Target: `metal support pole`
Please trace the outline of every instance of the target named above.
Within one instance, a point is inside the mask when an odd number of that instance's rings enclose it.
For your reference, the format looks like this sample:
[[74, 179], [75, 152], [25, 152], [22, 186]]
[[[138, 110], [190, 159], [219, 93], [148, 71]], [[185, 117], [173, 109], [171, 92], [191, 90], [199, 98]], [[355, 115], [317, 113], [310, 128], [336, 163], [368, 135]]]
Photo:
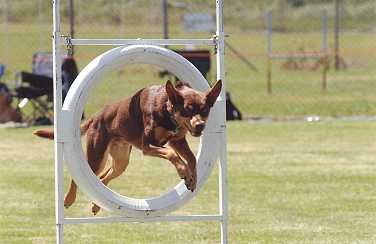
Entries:
[[115, 46], [132, 45], [159, 45], [163, 46], [172, 45], [212, 45], [212, 46], [216, 45], [216, 39], [140, 39], [142, 38], [134, 39], [74, 39], [66, 38], [66, 42], [61, 45], [66, 45], [68, 41], [72, 45], [111, 45]]
[[[75, 34], [75, 21], [74, 8], [74, 4], [73, 0], [69, 0], [69, 17], [70, 33], [70, 37], [73, 38], [74, 38]], [[74, 56], [74, 46], [72, 46], [69, 54], [72, 56]]]
[[267, 92], [268, 94], [272, 94], [272, 58], [268, 56], [267, 59]]
[[268, 94], [272, 94], [272, 84], [271, 80], [272, 76], [272, 34], [272, 12], [271, 10], [267, 12], [266, 16], [266, 20], [267, 24], [266, 23], [267, 29], [267, 92]]
[[162, 5], [163, 21], [163, 37], [164, 39], [168, 39], [169, 38], [168, 21], [168, 0], [162, 0]]
[[219, 171], [219, 212], [222, 217], [221, 224], [221, 243], [224, 244], [228, 242], [228, 215], [227, 192], [227, 149], [226, 118], [226, 84], [225, 80], [224, 57], [224, 50], [225, 46], [224, 37], [223, 12], [223, 8], [224, 0], [216, 0], [216, 14], [217, 18], [216, 25], [217, 29], [216, 34], [218, 39], [217, 42], [217, 52], [216, 56], [217, 62], [217, 80], [222, 80], [222, 88], [220, 98], [222, 113], [221, 124], [223, 128], [220, 158]]
[[324, 63], [323, 64], [322, 83], [322, 90], [324, 93], [327, 89], [327, 75], [329, 62], [328, 53], [328, 18], [327, 11], [325, 8], [322, 13], [322, 39], [321, 52], [324, 56], [323, 59]]
[[334, 39], [335, 37], [334, 43], [335, 41], [334, 46], [335, 69], [338, 70], [339, 70], [340, 66], [340, 62], [339, 45], [339, 40], [340, 22], [340, 10], [341, 0], [335, 0], [335, 14], [334, 33]]
[[64, 221], [65, 224], [80, 224], [87, 223], [85, 224], [106, 223], [136, 223], [159, 222], [168, 222], [175, 221], [173, 222], [185, 221], [183, 222], [192, 221], [222, 221], [222, 215], [180, 215], [182, 216], [174, 215], [166, 215], [164, 216], [160, 216], [148, 218], [134, 218], [123, 216], [98, 217], [78, 218], [65, 218]]
[[322, 38], [321, 49], [321, 53], [325, 53], [326, 55], [328, 48], [328, 18], [327, 11], [325, 8], [322, 12]]
[[322, 90], [324, 93], [327, 89], [327, 75], [329, 68], [329, 59], [328, 55], [327, 55], [323, 57], [323, 62], [324, 60], [323, 64], [322, 83]]
[[267, 31], [267, 53], [269, 57], [272, 53], [272, 12], [271, 10], [267, 12], [266, 16], [266, 20], [267, 24], [266, 23]]
[[122, 0], [120, 4], [121, 4], [121, 12], [120, 16], [121, 20], [120, 25], [120, 30], [121, 36], [124, 36], [125, 35], [126, 27], [125, 29], [126, 15], [126, 8], [127, 0]]
[[63, 223], [64, 217], [63, 194], [63, 144], [59, 138], [62, 134], [61, 122], [62, 104], [62, 87], [61, 64], [61, 50], [60, 52], [61, 44], [60, 11], [60, 0], [53, 0], [53, 64], [54, 66], [53, 73], [54, 103], [54, 132], [56, 136], [54, 140], [55, 160], [55, 206], [56, 228], [56, 244], [63, 244]]
[[326, 65], [326, 61], [323, 62], [325, 62], [323, 66], [325, 67], [323, 67], [322, 76], [322, 91], [325, 92], [327, 88], [327, 78]]

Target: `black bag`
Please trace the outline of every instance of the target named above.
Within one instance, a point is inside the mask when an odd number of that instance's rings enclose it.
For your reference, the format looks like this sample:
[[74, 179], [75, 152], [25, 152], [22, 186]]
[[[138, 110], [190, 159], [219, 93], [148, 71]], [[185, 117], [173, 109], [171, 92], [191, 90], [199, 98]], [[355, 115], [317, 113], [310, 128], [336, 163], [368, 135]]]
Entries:
[[74, 61], [73, 57], [67, 56], [69, 57], [65, 57], [62, 64], [62, 89], [63, 101], [64, 101], [70, 87], [77, 76], [78, 74], [78, 69], [75, 60]]
[[232, 101], [229, 92], [226, 92], [226, 120], [242, 120], [242, 115], [240, 111], [235, 105]]

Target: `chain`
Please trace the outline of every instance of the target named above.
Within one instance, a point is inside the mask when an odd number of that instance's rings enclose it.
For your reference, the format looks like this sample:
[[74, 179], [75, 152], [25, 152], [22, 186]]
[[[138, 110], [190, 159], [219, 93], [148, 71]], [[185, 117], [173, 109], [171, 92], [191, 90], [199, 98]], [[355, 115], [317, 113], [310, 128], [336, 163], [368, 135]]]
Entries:
[[72, 56], [73, 54], [73, 45], [71, 41], [71, 37], [68, 35], [62, 35], [61, 37], [65, 39], [66, 44], [67, 54], [68, 56]]

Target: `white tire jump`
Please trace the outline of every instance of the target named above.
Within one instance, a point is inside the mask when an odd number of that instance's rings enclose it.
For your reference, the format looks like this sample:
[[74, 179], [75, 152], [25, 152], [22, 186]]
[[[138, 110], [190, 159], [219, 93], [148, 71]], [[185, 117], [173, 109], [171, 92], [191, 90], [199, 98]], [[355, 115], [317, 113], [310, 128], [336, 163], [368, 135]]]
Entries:
[[90, 62], [80, 73], [70, 88], [64, 103], [62, 117], [63, 130], [57, 139], [63, 142], [64, 156], [70, 174], [81, 190], [100, 206], [104, 208], [130, 217], [141, 218], [165, 215], [186, 203], [200, 190], [209, 176], [215, 163], [219, 156], [221, 139], [220, 114], [222, 103], [217, 102], [211, 111], [205, 131], [201, 137], [197, 156], [198, 164], [197, 168], [198, 174], [197, 188], [193, 193], [187, 189], [183, 181], [167, 192], [157, 197], [146, 199], [139, 199], [123, 196], [113, 191], [100, 182], [88, 165], [82, 147], [80, 132], [80, 126], [82, 114], [89, 95], [93, 88], [101, 79], [106, 74], [127, 64], [151, 64], [162, 68], [174, 74], [181, 80], [189, 82], [193, 88], [202, 91], [209, 89], [207, 82], [200, 72], [187, 60], [180, 55], [168, 49], [150, 45], [135, 45], [115, 48], [99, 56]]

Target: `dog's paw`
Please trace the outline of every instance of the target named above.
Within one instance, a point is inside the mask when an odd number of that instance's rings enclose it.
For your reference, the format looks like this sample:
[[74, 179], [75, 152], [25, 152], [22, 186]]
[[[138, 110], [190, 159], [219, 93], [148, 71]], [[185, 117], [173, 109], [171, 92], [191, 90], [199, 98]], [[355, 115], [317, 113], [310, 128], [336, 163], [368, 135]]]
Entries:
[[197, 184], [197, 172], [195, 168], [193, 171], [192, 169], [192, 182], [193, 186], [192, 188], [194, 189], [190, 190], [193, 192], [196, 188]]
[[185, 179], [183, 180], [185, 180], [185, 184], [188, 190], [190, 190], [192, 192], [195, 190], [196, 186], [192, 178], [188, 179], [189, 180]]
[[94, 203], [92, 203], [92, 209], [91, 210], [94, 216], [98, 214], [97, 213], [100, 211], [100, 207]]
[[185, 178], [184, 177], [185, 184], [188, 190], [190, 190], [192, 192], [196, 189], [197, 179], [196, 173], [189, 170], [190, 174], [190, 176]]

